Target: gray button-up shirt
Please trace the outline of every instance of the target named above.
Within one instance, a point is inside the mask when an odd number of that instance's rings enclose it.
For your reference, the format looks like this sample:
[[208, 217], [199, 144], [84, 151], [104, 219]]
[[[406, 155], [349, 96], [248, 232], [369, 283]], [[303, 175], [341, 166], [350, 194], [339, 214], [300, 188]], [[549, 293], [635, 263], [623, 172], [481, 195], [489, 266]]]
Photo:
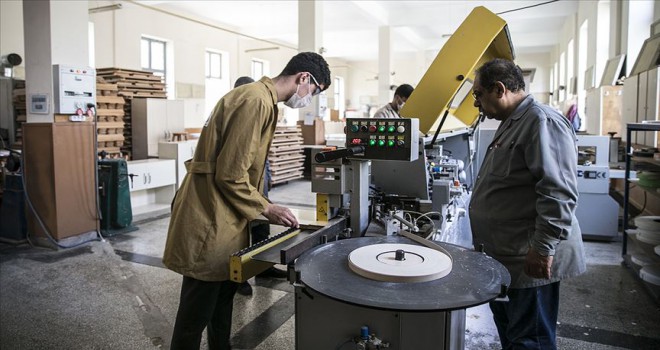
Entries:
[[[581, 233], [575, 214], [578, 196], [577, 183], [577, 158], [576, 135], [566, 119], [551, 107], [536, 102], [529, 94], [520, 104], [511, 116], [501, 123], [487, 152], [475, 184], [470, 204], [470, 219], [475, 247], [483, 244], [486, 253], [506, 266], [512, 277], [511, 288], [525, 288], [544, 285], [585, 272], [586, 266]], [[530, 278], [523, 272], [525, 257], [531, 247], [544, 255], [554, 255], [551, 280]]]
[[376, 111], [373, 117], [376, 118], [401, 118], [398, 112], [394, 110], [390, 103], [387, 103], [387, 104]]

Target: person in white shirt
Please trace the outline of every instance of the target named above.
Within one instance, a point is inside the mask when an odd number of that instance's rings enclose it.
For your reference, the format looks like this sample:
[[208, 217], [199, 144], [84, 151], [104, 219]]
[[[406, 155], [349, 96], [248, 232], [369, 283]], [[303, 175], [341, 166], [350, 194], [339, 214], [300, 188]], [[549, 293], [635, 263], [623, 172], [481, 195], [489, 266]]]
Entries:
[[392, 102], [388, 103], [374, 113], [374, 118], [401, 118], [399, 112], [409, 97], [412, 93], [414, 89], [411, 85], [407, 84], [401, 84], [395, 91], [394, 96]]

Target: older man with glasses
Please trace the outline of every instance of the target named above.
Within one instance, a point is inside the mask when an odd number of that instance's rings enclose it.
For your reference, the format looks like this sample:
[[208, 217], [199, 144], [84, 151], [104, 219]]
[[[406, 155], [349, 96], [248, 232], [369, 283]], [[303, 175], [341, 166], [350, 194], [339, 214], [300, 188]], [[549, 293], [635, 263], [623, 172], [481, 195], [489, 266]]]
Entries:
[[509, 60], [497, 59], [486, 63], [477, 70], [473, 90], [474, 104], [485, 116], [501, 121], [487, 152], [475, 183], [469, 207], [470, 219], [474, 245], [484, 247], [486, 253], [502, 263], [512, 275], [507, 301], [492, 301], [490, 305], [503, 349], [556, 349], [556, 328], [558, 313], [560, 280], [582, 274], [587, 270], [580, 228], [575, 215], [578, 196], [577, 183], [577, 157], [576, 136], [569, 122], [553, 108], [538, 102], [524, 91], [525, 85], [521, 69]]

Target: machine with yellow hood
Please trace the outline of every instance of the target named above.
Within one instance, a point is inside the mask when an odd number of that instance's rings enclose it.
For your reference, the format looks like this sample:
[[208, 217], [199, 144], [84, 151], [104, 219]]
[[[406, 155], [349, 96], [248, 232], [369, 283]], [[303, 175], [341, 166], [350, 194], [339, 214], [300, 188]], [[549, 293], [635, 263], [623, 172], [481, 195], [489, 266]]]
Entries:
[[[312, 188], [318, 195], [317, 226], [288, 231], [263, 244], [237, 252], [232, 258], [233, 280], [245, 280], [271, 264], [288, 264], [289, 279], [295, 288], [296, 349], [341, 349], [345, 348], [414, 350], [423, 349], [463, 349], [465, 342], [465, 308], [482, 304], [504, 295], [510, 282], [510, 276], [501, 264], [482, 253], [466, 247], [422, 238], [418, 228], [405, 213], [397, 215], [396, 207], [414, 208], [421, 214], [448, 209], [451, 201], [462, 194], [460, 160], [469, 162], [471, 156], [469, 131], [479, 117], [471, 93], [474, 71], [483, 63], [495, 57], [513, 59], [514, 55], [506, 22], [485, 8], [476, 7], [445, 44], [399, 113], [404, 119], [351, 118], [346, 121], [346, 147], [339, 150], [317, 153], [312, 164]], [[367, 230], [375, 209], [399, 219], [400, 225], [386, 235], [368, 235]], [[375, 186], [384, 196], [374, 195], [369, 189]], [[441, 226], [432, 228], [433, 233], [447, 227]], [[405, 197], [417, 201], [401, 201]]]

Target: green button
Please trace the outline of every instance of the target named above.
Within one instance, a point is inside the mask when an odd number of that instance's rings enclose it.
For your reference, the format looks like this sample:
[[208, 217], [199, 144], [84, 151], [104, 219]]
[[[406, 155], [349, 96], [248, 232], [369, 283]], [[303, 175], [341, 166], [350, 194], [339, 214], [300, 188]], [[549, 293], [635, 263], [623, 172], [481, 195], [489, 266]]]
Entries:
[[376, 140], [371, 139], [370, 141], [369, 139], [369, 146], [375, 146], [376, 144]]
[[382, 147], [383, 146], [385, 145], [385, 141], [383, 140], [378, 140], [378, 146]]
[[378, 131], [382, 133], [385, 132], [386, 127], [383, 125], [378, 127]]
[[389, 146], [387, 147], [391, 147], [395, 146], [395, 141], [393, 140], [388, 140], [387, 145]]
[[392, 133], [396, 130], [395, 126], [389, 126], [388, 128], [388, 132], [391, 133]]

